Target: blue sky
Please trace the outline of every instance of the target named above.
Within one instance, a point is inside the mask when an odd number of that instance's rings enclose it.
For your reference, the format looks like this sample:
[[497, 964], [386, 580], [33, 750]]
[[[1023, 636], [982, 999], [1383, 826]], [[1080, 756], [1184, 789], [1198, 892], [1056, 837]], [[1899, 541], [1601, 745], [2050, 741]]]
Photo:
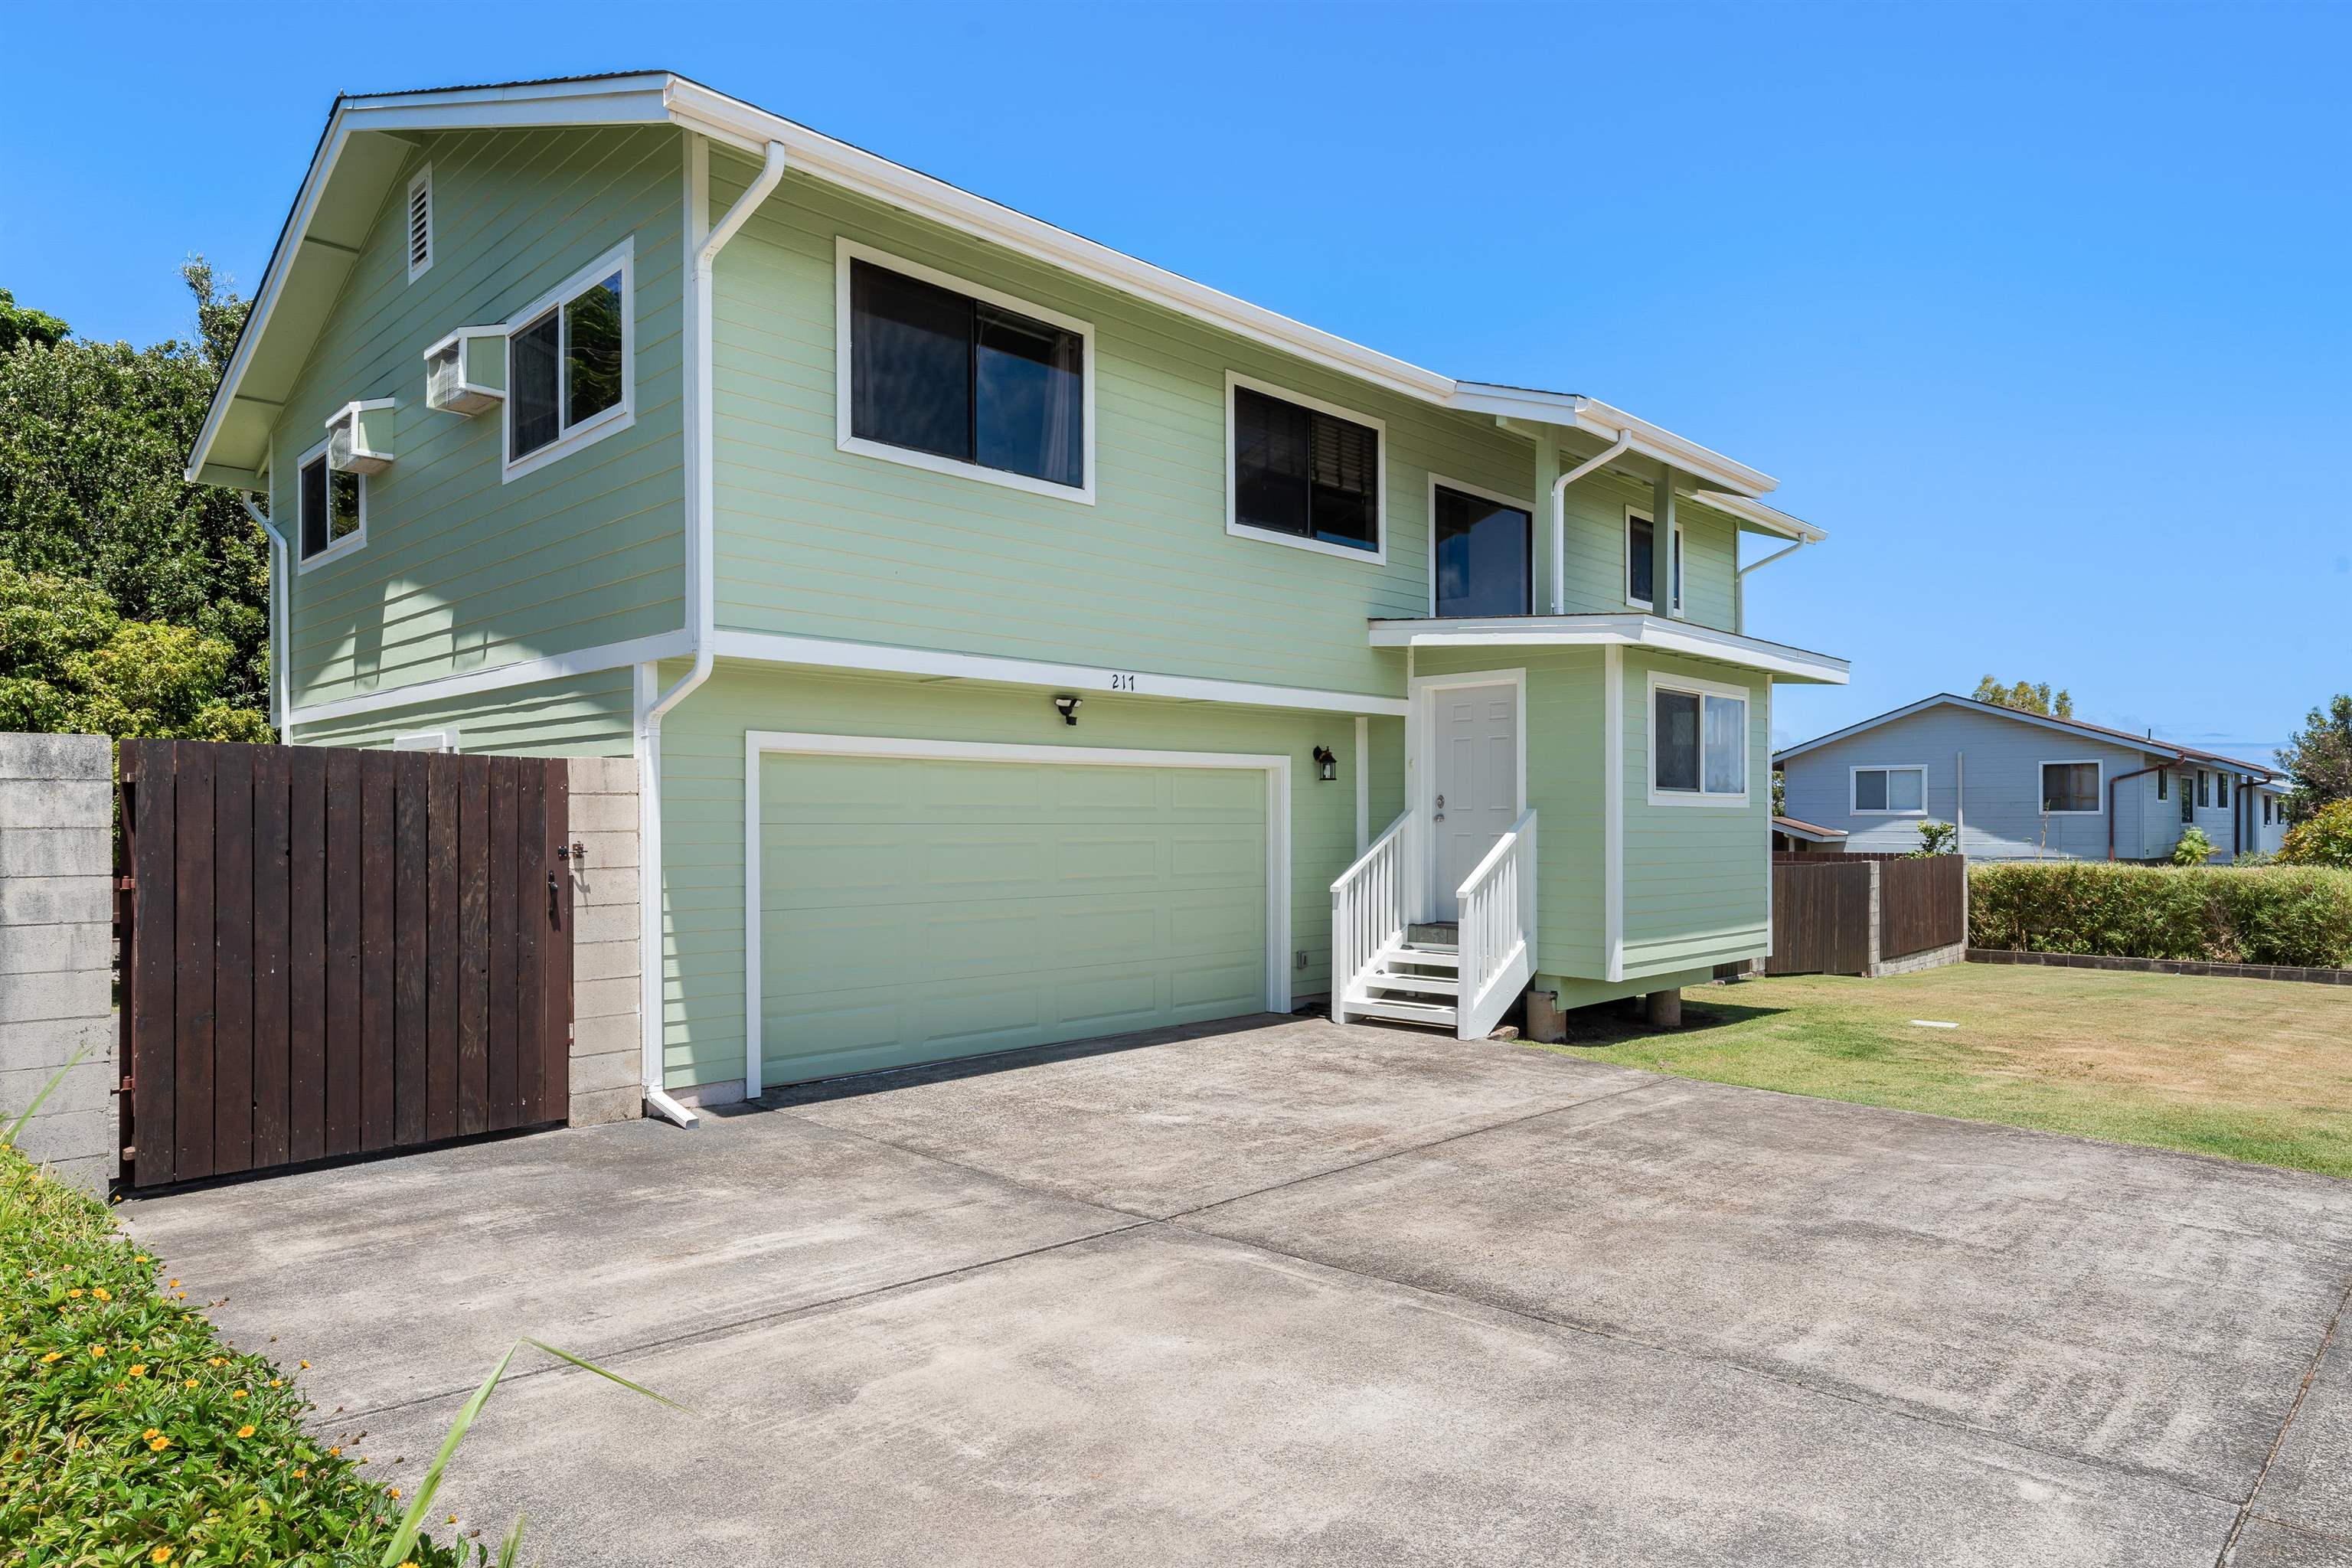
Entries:
[[336, 93], [619, 68], [668, 68], [1149, 259], [1446, 374], [1595, 395], [1780, 476], [1779, 503], [1832, 531], [1830, 542], [1751, 578], [1750, 629], [1853, 659], [1849, 689], [1783, 689], [1775, 739], [1792, 742], [1991, 672], [2070, 687], [2082, 717], [2264, 758], [2315, 703], [2352, 685], [2352, 143], [2334, 62], [2352, 52], [2352, 6], [1648, 5], [697, 6], [692, 27], [641, 5], [397, 7], [25, 6], [7, 22], [15, 72], [0, 116], [0, 284], [89, 335], [147, 341], [193, 329], [173, 267], [198, 249], [251, 289]]

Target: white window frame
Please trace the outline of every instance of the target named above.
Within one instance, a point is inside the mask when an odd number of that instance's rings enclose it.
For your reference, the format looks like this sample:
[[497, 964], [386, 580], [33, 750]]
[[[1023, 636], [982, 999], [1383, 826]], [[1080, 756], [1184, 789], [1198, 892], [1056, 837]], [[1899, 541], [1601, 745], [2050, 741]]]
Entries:
[[[1853, 816], [1920, 817], [1927, 816], [1927, 769], [1925, 764], [1858, 764], [1850, 767], [1849, 814]], [[1921, 806], [1916, 810], [1900, 810], [1893, 808], [1861, 808], [1858, 804], [1858, 775], [1864, 772], [1881, 772], [1889, 773], [1905, 771], [1916, 772], [1921, 779]], [[1892, 799], [1891, 786], [1886, 798]]]
[[1529, 516], [1528, 609], [1521, 614], [1533, 614], [1536, 606], [1535, 504], [1530, 500], [1511, 496], [1500, 491], [1430, 472], [1426, 477], [1425, 500], [1428, 600], [1429, 613], [1433, 619], [1439, 616], [1435, 499], [1441, 488], [1527, 512]]
[[[1225, 454], [1224, 458], [1225, 531], [1228, 535], [1303, 550], [1372, 566], [1385, 566], [1389, 527], [1389, 456], [1385, 421], [1365, 413], [1321, 400], [1284, 386], [1254, 378], [1228, 369], [1224, 377]], [[1375, 549], [1366, 551], [1245, 524], [1238, 521], [1237, 492], [1238, 444], [1235, 390], [1243, 389], [1369, 427], [1376, 436]]]
[[[502, 483], [515, 480], [634, 425], [635, 407], [635, 300], [634, 288], [634, 239], [631, 236], [510, 317], [503, 331], [507, 405], [500, 410]], [[520, 332], [616, 270], [621, 275], [622, 361], [620, 402], [578, 425], [563, 427], [554, 441], [518, 458], [513, 453], [513, 412], [516, 386], [512, 360], [513, 338]], [[560, 422], [564, 394], [562, 379], [564, 350], [559, 335], [557, 398]]]
[[[1630, 503], [1623, 507], [1623, 521], [1621, 538], [1622, 552], [1621, 585], [1625, 605], [1644, 614], [1656, 614], [1655, 599], [1638, 599], [1633, 591], [1631, 529], [1637, 521], [1648, 524], [1653, 532], [1653, 593], [1661, 570], [1671, 574], [1669, 552], [1664, 549], [1654, 517], [1649, 510]], [[1669, 574], [1668, 599], [1671, 604], [1673, 584]]]
[[392, 750], [455, 754], [458, 750], [457, 730], [446, 729], [396, 734], [392, 742]]
[[[980, 481], [1055, 500], [1090, 505], [1096, 502], [1097, 382], [1095, 326], [1089, 321], [837, 235], [835, 238], [836, 412], [837, 450], [918, 469]], [[1081, 486], [1076, 487], [858, 437], [854, 434], [852, 263], [860, 260], [984, 303], [1017, 312], [1078, 335], [1082, 349]]]
[[[301, 513], [302, 475], [313, 460], [324, 461], [331, 443], [323, 439], [297, 459], [291, 548], [297, 576], [365, 547], [369, 508], [369, 474], [352, 473], [357, 485], [358, 505], [358, 525], [352, 533], [307, 557], [302, 554], [303, 520]], [[333, 469], [330, 469], [330, 487]]]
[[[408, 261], [406, 281], [413, 283], [432, 268], [436, 250], [435, 226], [432, 166], [429, 161], [413, 175], [406, 185], [407, 199], [404, 205], [404, 250]], [[414, 217], [417, 190], [422, 186], [425, 202], [425, 255], [421, 264], [415, 260], [414, 237]]]
[[[2037, 762], [2037, 816], [2096, 816], [2105, 815], [2105, 782], [2103, 759], [2092, 758], [2042, 759]], [[2045, 783], [2046, 768], [2053, 765], [2092, 765], [2096, 771], [2094, 796], [2099, 804], [2090, 810], [2043, 810], [2047, 801]]]
[[[1654, 806], [1677, 806], [1738, 809], [1749, 806], [1755, 784], [1751, 741], [1757, 695], [1748, 688], [1653, 670], [1647, 673], [1644, 720], [1647, 754], [1646, 777], [1648, 805]], [[1699, 733], [1699, 790], [1692, 792], [1661, 789], [1657, 782], [1658, 751], [1655, 699], [1661, 689], [1700, 697]], [[1743, 789], [1737, 795], [1706, 791], [1705, 699], [1709, 696], [1738, 700], [1742, 704], [1741, 748]]]

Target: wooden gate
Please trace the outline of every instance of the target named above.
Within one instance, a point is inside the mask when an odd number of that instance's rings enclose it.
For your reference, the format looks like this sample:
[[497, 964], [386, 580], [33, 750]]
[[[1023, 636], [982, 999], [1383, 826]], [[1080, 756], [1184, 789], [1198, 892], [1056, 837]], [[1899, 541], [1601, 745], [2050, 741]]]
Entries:
[[1885, 961], [1961, 943], [1966, 938], [1966, 871], [1964, 859], [1957, 854], [1887, 860], [1881, 867], [1881, 959]]
[[572, 980], [567, 773], [561, 760], [127, 740], [120, 747], [124, 937], [121, 992], [125, 1183], [144, 1187], [561, 1121], [567, 1111]]
[[1874, 867], [1866, 860], [1832, 855], [1776, 858], [1772, 868], [1773, 950], [1767, 962], [1767, 973], [1865, 973], [1872, 964], [1872, 882]]

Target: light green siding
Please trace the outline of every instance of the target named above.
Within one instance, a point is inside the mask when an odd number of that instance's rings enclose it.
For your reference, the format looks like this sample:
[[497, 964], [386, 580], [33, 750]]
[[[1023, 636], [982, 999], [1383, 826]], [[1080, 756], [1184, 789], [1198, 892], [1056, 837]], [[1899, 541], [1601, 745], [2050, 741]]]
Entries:
[[1267, 776], [1265, 772], [836, 755], [778, 754], [763, 757], [761, 773], [762, 1084], [785, 1083], [1264, 1011], [1267, 986]]
[[508, 689], [470, 697], [407, 706], [296, 727], [290, 739], [300, 744], [368, 747], [388, 745], [399, 735], [454, 728], [462, 752], [545, 756], [625, 756], [633, 753], [633, 672], [624, 668]]
[[[1291, 950], [1308, 952], [1308, 966], [1289, 971], [1295, 1001], [1328, 991], [1329, 884], [1354, 857], [1354, 790], [1348, 782], [1315, 783], [1311, 752], [1318, 744], [1349, 756], [1353, 721], [1347, 716], [1088, 693], [1076, 727], [1065, 726], [1042, 690], [980, 683], [848, 675], [722, 662], [712, 679], [665, 720], [662, 742], [666, 1073], [671, 1087], [726, 1081], [742, 1077], [744, 1045], [744, 736], [749, 730], [1287, 755], [1291, 760]], [[665, 684], [686, 668], [674, 662], [662, 668]]]
[[[1630, 979], [1760, 956], [1768, 951], [1770, 816], [1769, 684], [1757, 674], [1704, 661], [1634, 652], [1623, 658], [1625, 719], [1624, 973]], [[1649, 805], [1650, 752], [1649, 671], [1746, 689], [1748, 701], [1748, 805], [1742, 807]]]
[[[289, 684], [295, 707], [679, 628], [686, 622], [683, 596], [682, 288], [684, 141], [661, 127], [551, 132], [468, 132], [424, 136], [384, 193], [377, 219], [273, 432], [271, 515], [295, 538], [299, 458], [323, 437], [322, 420], [351, 400], [393, 397], [393, 468], [367, 479], [366, 544], [294, 575], [291, 586]], [[423, 350], [455, 328], [504, 321], [625, 239], [634, 241], [635, 425], [502, 484], [503, 406], [469, 418], [425, 407]], [[431, 163], [435, 260], [413, 283], [406, 275], [404, 216], [410, 174]]]
[[[1580, 480], [1566, 492], [1566, 613], [1627, 613], [1625, 550], [1627, 508], [1650, 517], [1654, 512], [1654, 488], [1604, 470]], [[1723, 630], [1737, 630], [1733, 584], [1736, 563], [1736, 530], [1730, 521], [1693, 506], [1678, 505], [1675, 515], [1684, 539], [1685, 619]], [[1664, 547], [1660, 542], [1659, 594], [1664, 595]], [[1668, 607], [1659, 601], [1654, 613], [1664, 616]]]

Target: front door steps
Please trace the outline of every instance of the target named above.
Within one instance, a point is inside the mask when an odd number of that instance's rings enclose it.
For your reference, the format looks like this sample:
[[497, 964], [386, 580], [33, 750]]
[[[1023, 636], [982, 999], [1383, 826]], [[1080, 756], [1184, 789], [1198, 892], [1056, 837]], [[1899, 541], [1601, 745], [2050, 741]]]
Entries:
[[1454, 921], [1410, 924], [1400, 943], [1381, 950], [1360, 984], [1349, 991], [1344, 1002], [1349, 1014], [1439, 1027], [1450, 1034], [1457, 1027], [1459, 983], [1458, 927]]

